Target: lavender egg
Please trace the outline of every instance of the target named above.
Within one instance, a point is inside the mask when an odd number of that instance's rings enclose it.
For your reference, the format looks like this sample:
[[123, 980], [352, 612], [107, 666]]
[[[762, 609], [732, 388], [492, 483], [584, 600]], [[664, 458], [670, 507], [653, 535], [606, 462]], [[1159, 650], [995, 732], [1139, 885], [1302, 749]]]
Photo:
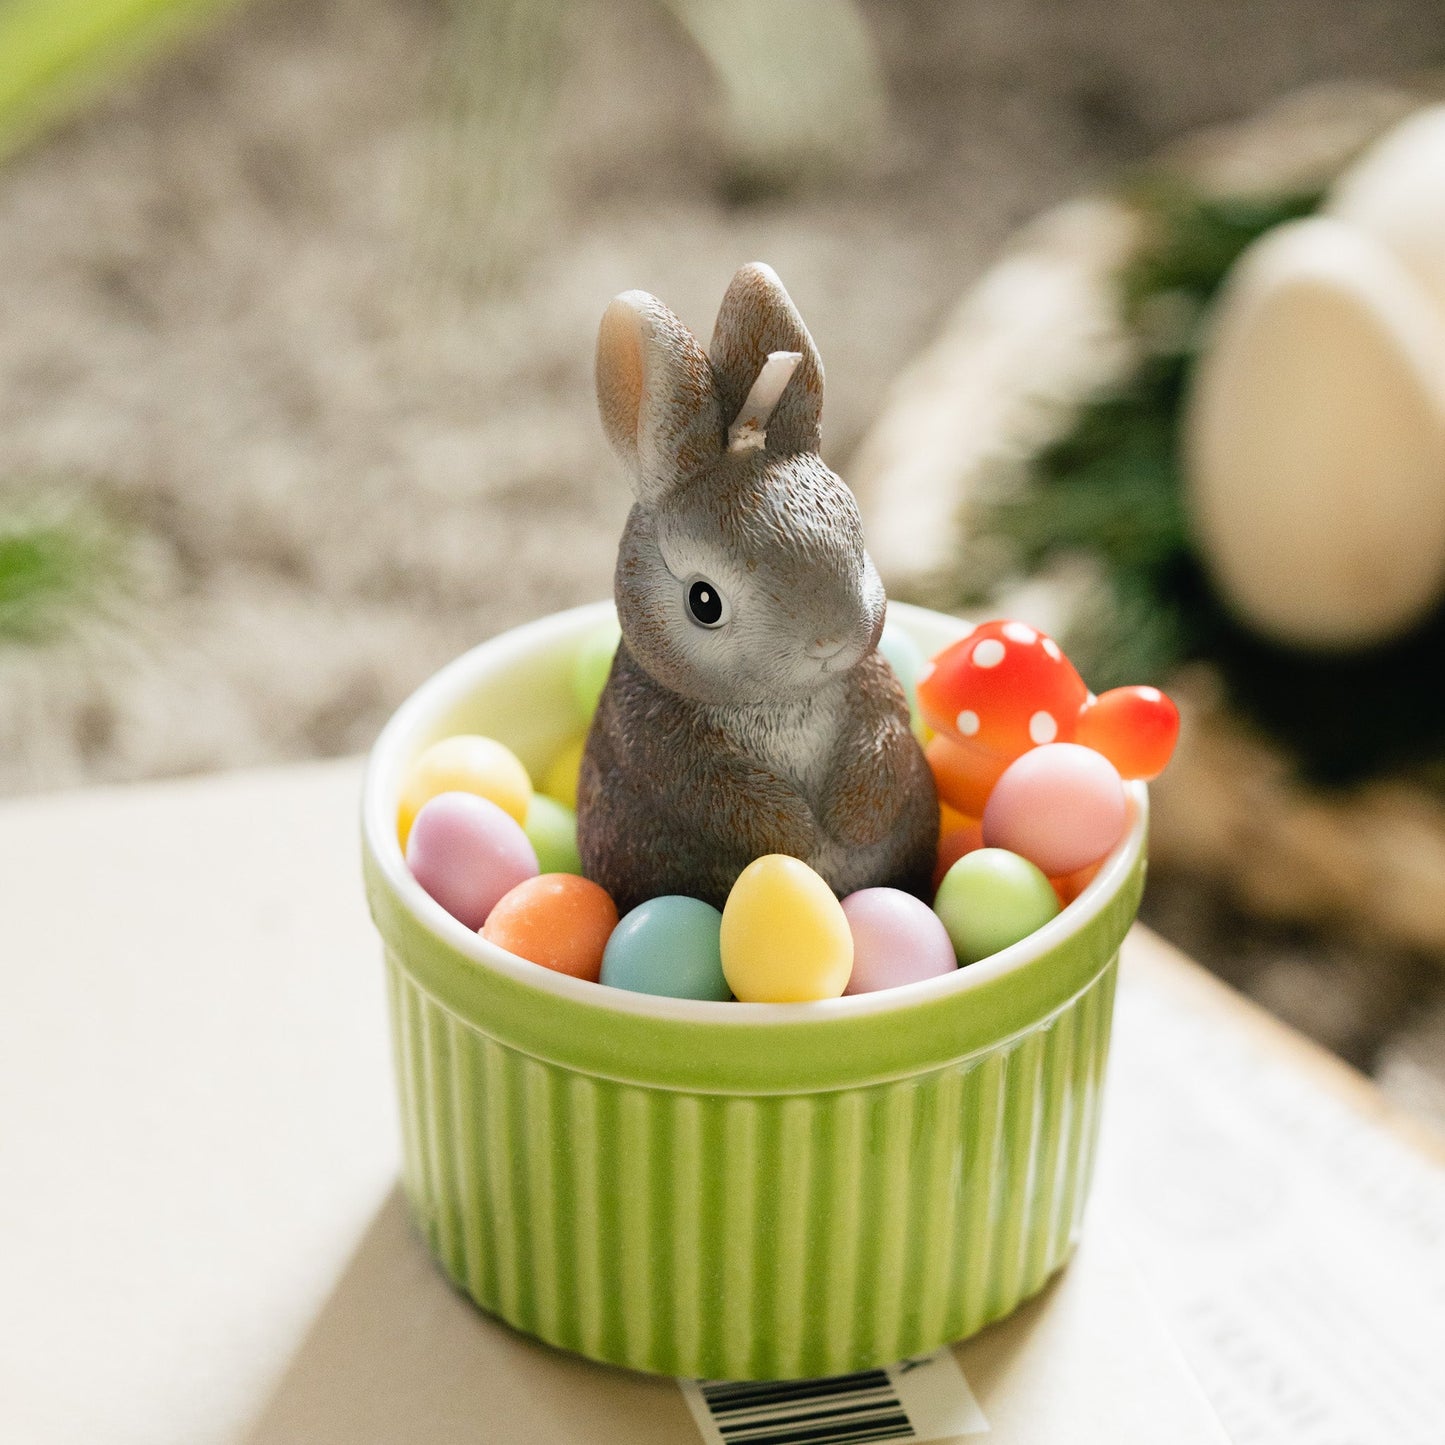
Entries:
[[419, 810], [407, 841], [406, 862], [422, 888], [452, 916], [471, 930], [480, 929], [496, 903], [516, 885], [539, 874], [538, 856], [522, 827], [506, 811], [488, 799], [470, 793], [448, 792], [431, 799]]
[[854, 940], [854, 964], [845, 994], [858, 994], [897, 986], [953, 972], [958, 967], [954, 949], [943, 922], [931, 908], [917, 898], [898, 889], [877, 887], [858, 891], [843, 899], [842, 908]]

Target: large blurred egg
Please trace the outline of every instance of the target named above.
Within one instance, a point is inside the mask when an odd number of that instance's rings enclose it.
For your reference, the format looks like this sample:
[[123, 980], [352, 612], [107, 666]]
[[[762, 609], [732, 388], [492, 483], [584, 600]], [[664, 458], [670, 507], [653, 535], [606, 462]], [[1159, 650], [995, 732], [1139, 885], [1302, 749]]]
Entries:
[[794, 1002], [840, 997], [848, 984], [853, 962], [853, 940], [846, 915], [826, 881], [803, 861], [775, 853], [756, 859], [740, 873], [724, 905], [720, 938], [723, 970], [734, 995], [743, 1002]]
[[1390, 131], [1337, 180], [1325, 202], [1325, 213], [1350, 224], [1384, 244], [1432, 296], [1445, 326], [1445, 106], [1437, 105], [1420, 110]]
[[1185, 419], [1186, 498], [1193, 528], [1217, 587], [1244, 622], [1277, 642], [1309, 648], [1346, 649], [1367, 646], [1405, 630], [1431, 608], [1445, 585], [1445, 333], [1419, 283], [1378, 242], [1335, 219], [1314, 218], [1276, 227], [1242, 255], [1219, 299], [1211, 342], [1197, 367]]

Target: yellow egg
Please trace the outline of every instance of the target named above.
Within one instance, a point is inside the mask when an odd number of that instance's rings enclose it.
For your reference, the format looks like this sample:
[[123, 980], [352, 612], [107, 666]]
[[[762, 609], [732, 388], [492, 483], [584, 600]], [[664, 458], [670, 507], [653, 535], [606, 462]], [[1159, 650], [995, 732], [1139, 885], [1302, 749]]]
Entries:
[[542, 791], [548, 796], [574, 810], [577, 804], [578, 779], [586, 740], [584, 736], [567, 745], [551, 764], [544, 777]]
[[524, 766], [511, 750], [496, 740], [476, 735], [455, 735], [431, 745], [414, 760], [403, 781], [398, 812], [398, 833], [404, 849], [416, 814], [429, 800], [445, 792], [463, 792], [483, 796], [499, 806], [519, 823], [525, 824], [533, 786]]
[[735, 996], [743, 1002], [797, 1002], [839, 997], [847, 986], [853, 963], [853, 938], [843, 909], [825, 880], [805, 863], [787, 855], [773, 854], [755, 859], [738, 877], [724, 906], [721, 930], [723, 972]]

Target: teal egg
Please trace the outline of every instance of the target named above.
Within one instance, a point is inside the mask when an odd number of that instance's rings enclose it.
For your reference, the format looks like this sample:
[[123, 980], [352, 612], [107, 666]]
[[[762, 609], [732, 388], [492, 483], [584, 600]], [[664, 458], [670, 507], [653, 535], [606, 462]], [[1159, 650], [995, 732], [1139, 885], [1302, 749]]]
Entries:
[[632, 991], [672, 997], [724, 1001], [732, 997], [723, 972], [720, 942], [722, 916], [718, 909], [691, 897], [672, 895], [651, 899], [627, 913], [610, 936], [603, 958], [600, 980], [603, 984]]
[[919, 711], [917, 697], [917, 683], [927, 661], [922, 651], [908, 634], [891, 624], [885, 624], [877, 648], [889, 663], [903, 689], [908, 702], [913, 731], [921, 737], [926, 726]]
[[575, 813], [563, 804], [541, 793], [534, 793], [529, 803], [524, 830], [536, 853], [541, 873], [569, 873], [579, 875], [583, 872], [577, 844], [577, 825]]
[[598, 628], [583, 639], [574, 658], [571, 679], [572, 690], [583, 720], [590, 720], [595, 712], [611, 668], [620, 638], [620, 630], [616, 622], [612, 621]]
[[960, 963], [969, 964], [1001, 950], [1028, 936], [1060, 912], [1059, 901], [1047, 877], [1033, 864], [1016, 854], [997, 848], [981, 848], [963, 856], [950, 868], [939, 886], [934, 905], [948, 932]]

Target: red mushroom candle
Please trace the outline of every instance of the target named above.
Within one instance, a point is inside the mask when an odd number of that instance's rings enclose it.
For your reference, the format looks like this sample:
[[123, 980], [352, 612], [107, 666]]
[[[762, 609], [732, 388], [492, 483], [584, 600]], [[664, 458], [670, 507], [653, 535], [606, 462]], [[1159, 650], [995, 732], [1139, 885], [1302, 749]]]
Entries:
[[1018, 620], [983, 623], [937, 656], [917, 687], [922, 715], [937, 734], [926, 750], [942, 798], [969, 816], [978, 817], [995, 782], [1011, 762], [1034, 747], [1049, 743], [1074, 741], [1080, 715], [1091, 695], [1080, 676], [1054, 640]]
[[1180, 717], [1175, 703], [1156, 688], [1147, 686], [1127, 686], [1106, 691], [1088, 703], [1078, 719], [1075, 741], [1104, 754], [1115, 766], [1123, 778], [1151, 780], [1161, 774], [1171, 757], [1179, 735]]

